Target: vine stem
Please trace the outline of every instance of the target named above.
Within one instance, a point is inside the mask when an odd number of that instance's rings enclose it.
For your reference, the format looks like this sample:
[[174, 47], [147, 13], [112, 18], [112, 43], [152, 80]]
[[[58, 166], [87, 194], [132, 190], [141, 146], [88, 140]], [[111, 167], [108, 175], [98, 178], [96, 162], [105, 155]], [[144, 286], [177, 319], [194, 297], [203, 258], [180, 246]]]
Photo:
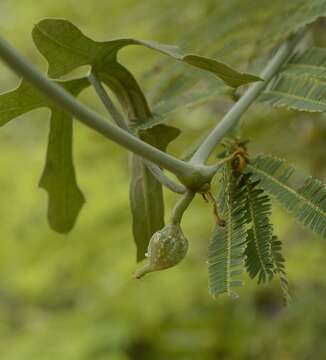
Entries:
[[185, 211], [188, 207], [192, 201], [196, 193], [194, 191], [188, 190], [187, 191], [179, 200], [176, 204], [172, 212], [171, 221], [171, 223], [176, 224], [180, 224], [182, 218]]
[[291, 54], [298, 43], [302, 38], [306, 31], [303, 30], [294, 35], [285, 42], [278, 50], [262, 72], [260, 77], [264, 80], [251, 85], [241, 98], [234, 105], [226, 114], [218, 124], [209, 134], [199, 147], [189, 162], [195, 164], [204, 164], [207, 160], [215, 148], [227, 133], [234, 127], [235, 127], [244, 113], [257, 98], [265, 88], [269, 82], [283, 65]]
[[107, 122], [105, 118], [93, 110], [82, 104], [60, 86], [49, 80], [33, 66], [30, 62], [25, 59], [13, 48], [4, 39], [0, 37], [0, 56], [7, 65], [14, 71], [23, 77], [50, 100], [53, 104], [71, 114], [82, 123], [134, 153], [172, 172], [183, 182], [192, 186], [199, 185], [210, 180], [215, 171], [215, 168], [206, 166], [197, 166], [183, 161], [163, 152], [135, 137], [126, 131]]
[[175, 182], [172, 180], [167, 176], [165, 174], [158, 166], [151, 162], [147, 160], [145, 160], [145, 164], [146, 166], [155, 178], [158, 181], [167, 188], [173, 192], [180, 194], [184, 194], [187, 190], [187, 188], [180, 183]]

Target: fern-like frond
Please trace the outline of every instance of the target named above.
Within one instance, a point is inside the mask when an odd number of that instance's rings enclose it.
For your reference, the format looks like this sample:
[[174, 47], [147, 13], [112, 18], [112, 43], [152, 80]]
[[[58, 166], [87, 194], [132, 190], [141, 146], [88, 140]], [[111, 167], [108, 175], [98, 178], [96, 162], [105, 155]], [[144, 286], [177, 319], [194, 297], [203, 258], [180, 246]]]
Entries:
[[258, 187], [259, 181], [251, 182], [249, 177], [247, 184], [247, 202], [248, 220], [250, 224], [248, 230], [248, 234], [245, 253], [246, 257], [245, 264], [248, 273], [251, 278], [258, 277], [258, 284], [270, 281], [273, 276], [273, 271], [274, 269], [271, 251], [271, 244], [273, 228], [269, 220], [271, 213], [271, 204], [269, 196], [264, 191]]
[[280, 282], [280, 286], [282, 291], [283, 297], [285, 304], [289, 304], [291, 301], [291, 297], [289, 291], [289, 286], [287, 277], [285, 269], [285, 260], [282, 254], [282, 245], [281, 241], [278, 240], [276, 236], [273, 236], [271, 242], [271, 252], [274, 266], [275, 270], [274, 271], [275, 273], [278, 277]]
[[294, 174], [294, 169], [285, 165], [285, 161], [268, 155], [260, 155], [247, 166], [248, 170], [253, 173], [253, 180], [261, 180], [260, 184], [268, 193], [272, 195], [302, 224], [314, 232], [326, 238], [326, 185], [322, 183], [318, 180], [311, 177], [306, 177], [303, 185], [298, 187], [291, 184], [290, 180]]
[[313, 47], [300, 54], [296, 54], [291, 58], [289, 62], [286, 66], [284, 70], [287, 74], [289, 74], [302, 77], [303, 75], [317, 78], [326, 79], [326, 49], [322, 48]]
[[310, 77], [303, 75], [299, 77], [294, 76], [290, 76], [285, 73], [285, 74], [280, 75], [271, 88], [267, 89], [260, 98], [261, 101], [265, 101], [278, 108], [284, 107], [285, 108], [294, 110], [312, 112], [322, 112], [326, 111], [326, 82], [319, 79]]
[[[218, 58], [242, 69], [247, 69], [249, 65], [254, 73], [259, 73], [264, 63], [263, 59], [270, 56], [270, 52], [281, 44], [291, 34], [295, 33], [304, 26], [312, 23], [318, 18], [326, 15], [326, 0], [262, 0], [254, 2], [250, 0], [206, 1], [202, 2], [191, 0], [187, 0], [188, 7], [195, 6], [198, 11], [194, 12], [193, 16], [179, 24], [171, 22], [169, 29], [173, 35], [180, 34], [177, 42], [205, 56], [210, 56]], [[223, 91], [223, 83], [194, 69], [189, 70], [180, 64], [176, 64], [163, 60], [146, 74], [147, 84], [151, 90], [149, 96], [150, 102], [162, 116], [159, 121], [170, 118], [163, 115], [177, 107], [188, 107], [188, 101], [194, 97], [196, 103], [204, 104], [210, 99], [219, 100], [218, 93]], [[165, 23], [170, 18], [176, 17], [182, 8], [183, 2], [178, 3], [174, 2], [169, 13], [162, 11], [162, 16], [166, 16]], [[164, 71], [157, 71], [157, 69], [164, 69]], [[186, 33], [182, 30], [187, 27]]]
[[225, 199], [223, 206], [222, 216], [226, 223], [225, 228], [216, 224], [208, 250], [209, 291], [214, 296], [219, 294], [226, 293], [230, 296], [237, 296], [231, 289], [242, 284], [241, 280], [233, 279], [242, 273], [242, 269], [244, 261], [244, 250], [246, 238], [246, 231], [245, 224], [247, 220], [246, 209], [246, 191], [244, 182], [240, 179], [234, 177], [230, 168], [226, 167], [227, 174], [221, 190], [225, 195], [221, 198]]
[[274, 13], [269, 22], [266, 30], [267, 34], [262, 38], [266, 41], [270, 41], [273, 44], [279, 40], [284, 39], [292, 33], [296, 33], [298, 30], [306, 25], [311, 24], [318, 18], [326, 15], [326, 4], [325, 0], [289, 0], [287, 1], [277, 1], [269, 6], [276, 9], [278, 7], [279, 14]]
[[311, 48], [301, 54], [296, 54], [290, 60], [276, 80], [261, 96], [261, 101], [266, 101], [277, 107], [284, 107], [288, 109], [311, 112], [322, 112], [326, 111], [326, 53], [325, 49], [317, 48]]

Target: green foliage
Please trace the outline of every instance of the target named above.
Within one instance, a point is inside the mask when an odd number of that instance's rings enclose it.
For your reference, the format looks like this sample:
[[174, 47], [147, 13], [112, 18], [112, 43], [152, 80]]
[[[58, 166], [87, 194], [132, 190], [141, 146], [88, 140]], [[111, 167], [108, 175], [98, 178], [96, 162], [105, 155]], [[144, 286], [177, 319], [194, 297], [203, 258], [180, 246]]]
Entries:
[[207, 100], [216, 98], [219, 94], [229, 92], [223, 88], [214, 95], [211, 88], [209, 91], [202, 89], [193, 94], [181, 96], [176, 100], [175, 98], [161, 99], [160, 106], [155, 108], [153, 115], [141, 89], [133, 75], [122, 65], [117, 61], [118, 51], [129, 45], [140, 45], [156, 51], [176, 60], [213, 74], [224, 81], [228, 85], [235, 88], [248, 83], [262, 79], [254, 75], [237, 71], [222, 62], [190, 53], [186, 54], [179, 47], [162, 44], [156, 42], [133, 39], [121, 39], [102, 42], [97, 42], [87, 37], [74, 25], [67, 20], [55, 19], [44, 19], [33, 28], [33, 38], [36, 45], [39, 50], [49, 62], [49, 76], [56, 78], [60, 77], [83, 65], [90, 65], [100, 78], [115, 94], [135, 126], [142, 129], [147, 129], [165, 121], [167, 114], [181, 108], [192, 106]]
[[291, 297], [289, 291], [289, 286], [287, 276], [285, 270], [285, 260], [283, 256], [282, 255], [282, 242], [278, 240], [276, 236], [273, 236], [270, 243], [271, 245], [271, 253], [273, 261], [274, 269], [274, 273], [278, 276], [283, 296], [283, 300], [287, 306], [291, 301]]
[[253, 173], [253, 179], [260, 180], [260, 184], [266, 191], [272, 195], [302, 224], [326, 239], [326, 186], [318, 180], [311, 177], [305, 177], [302, 186], [294, 186], [290, 181], [295, 172], [293, 168], [285, 165], [285, 161], [266, 155], [260, 155], [248, 165], [248, 169]]
[[[93, 70], [98, 74], [100, 80], [107, 84], [118, 98], [130, 121], [138, 121], [142, 122], [151, 117], [151, 113], [145, 98], [136, 80], [128, 70], [118, 63], [116, 59], [118, 50], [127, 45], [140, 44], [153, 48], [157, 48], [168, 53], [173, 53], [173, 48], [130, 39], [125, 39], [101, 43], [93, 41], [82, 34], [79, 29], [69, 22], [64, 20], [47, 19], [36, 25], [33, 31], [33, 39], [41, 53], [45, 56], [49, 64], [49, 75], [53, 77], [59, 77], [83, 65], [91, 65]], [[140, 157], [132, 155], [131, 166], [130, 199], [133, 218], [133, 231], [135, 242], [137, 246], [137, 261], [143, 260], [151, 236], [164, 225], [164, 205], [161, 185], [153, 176]], [[143, 140], [165, 151], [167, 146], [179, 133], [177, 129], [163, 125], [161, 125], [156, 129], [144, 131], [138, 136]]]
[[324, 112], [326, 109], [326, 101], [325, 103], [326, 91], [325, 77], [326, 71], [326, 53], [324, 49], [314, 48], [310, 48], [303, 53], [293, 56], [269, 89], [264, 92], [261, 98], [262, 101], [266, 101], [277, 107], [284, 107], [288, 109], [292, 109], [301, 111], [318, 112]]
[[225, 228], [216, 224], [209, 246], [208, 255], [209, 287], [211, 294], [215, 295], [225, 293], [234, 297], [235, 293], [231, 289], [235, 286], [241, 285], [241, 280], [233, 280], [233, 277], [238, 276], [242, 273], [243, 262], [246, 270], [251, 278], [258, 278], [258, 284], [271, 281], [275, 274], [279, 277], [285, 303], [289, 303], [288, 283], [285, 271], [284, 259], [281, 253], [281, 244], [273, 234], [273, 227], [270, 221], [271, 211], [271, 204], [268, 196], [261, 187], [260, 180], [252, 181], [251, 174], [239, 175], [228, 164], [224, 169], [218, 203], [222, 209], [222, 215], [226, 223]]
[[[73, 232], [63, 237], [48, 230], [43, 218], [43, 197], [34, 188], [42, 160], [43, 112], [34, 112], [23, 117], [25, 121], [13, 122], [0, 131], [1, 165], [1, 244], [0, 333], [1, 357], [7, 360], [108, 359], [112, 360], [141, 359], [187, 359], [191, 360], [225, 358], [237, 360], [250, 359], [312, 359], [321, 360], [326, 358], [325, 333], [325, 240], [293, 225], [290, 217], [277, 207], [273, 217], [274, 226], [283, 242], [284, 254], [289, 254], [287, 268], [295, 294], [295, 301], [288, 309], [282, 309], [276, 284], [258, 287], [251, 281], [241, 291], [242, 300], [235, 302], [227, 298], [211, 301], [205, 291], [206, 275], [203, 267], [212, 216], [206, 204], [198, 199], [184, 218], [183, 228], [190, 241], [189, 253], [182, 265], [138, 283], [132, 281], [134, 249], [130, 237], [126, 190], [128, 183], [125, 171], [126, 159], [115, 146], [79, 127], [74, 157], [78, 162], [78, 179], [89, 199], [87, 211]], [[28, 25], [45, 16], [64, 16], [99, 38], [128, 35], [181, 44], [201, 54], [215, 57], [244, 71], [249, 69], [255, 74], [265, 64], [271, 50], [305, 23], [325, 13], [325, 1], [285, 0], [233, 0], [127, 1], [98, 1], [95, 13], [93, 2], [84, 2], [78, 7], [75, 2], [63, 0], [36, 2], [3, 0], [0, 5], [2, 18], [1, 33], [15, 43], [21, 51], [38, 63], [28, 40]], [[186, 145], [198, 143], [199, 129], [206, 131], [229, 105], [225, 103], [227, 87], [213, 76], [211, 80], [204, 72], [164, 57], [151, 69], [152, 58], [140, 57], [137, 50], [123, 53], [123, 64], [132, 64], [156, 114], [172, 114], [168, 119], [157, 116], [134, 127], [146, 129], [167, 120], [184, 127], [185, 131], [170, 150], [180, 155]], [[320, 114], [289, 112], [260, 105], [249, 111], [241, 136], [255, 140], [250, 143], [251, 153], [270, 152], [282, 156], [321, 179], [325, 179], [325, 120]], [[271, 243], [272, 257], [283, 265], [283, 255], [276, 255], [282, 243], [274, 237]], [[10, 85], [11, 75], [3, 69], [1, 79], [3, 89]], [[293, 70], [287, 66], [286, 71], [288, 78], [300, 75], [300, 69]], [[133, 112], [127, 101], [138, 90], [128, 92], [123, 108]], [[172, 207], [175, 197], [166, 191], [167, 208]], [[86, 102], [98, 110], [98, 103], [87, 93]], [[316, 32], [323, 41], [325, 30], [321, 23]], [[128, 90], [138, 86], [129, 75]], [[315, 77], [305, 67], [305, 77]], [[209, 101], [208, 107], [193, 108]], [[317, 78], [322, 78], [322, 65]], [[286, 278], [280, 285], [287, 286]]]
[[[207, 2], [206, 15], [183, 40], [191, 39], [195, 47], [203, 47], [213, 33], [226, 39], [206, 51], [213, 56], [201, 56], [188, 52], [184, 52], [178, 47], [155, 42], [128, 38], [99, 42], [87, 37], [71, 22], [61, 19], [44, 19], [33, 28], [33, 39], [38, 49], [48, 62], [48, 73], [51, 78], [59, 78], [82, 66], [90, 65], [92, 73], [112, 91], [120, 104], [128, 121], [128, 128], [133, 135], [166, 153], [168, 145], [181, 133], [178, 129], [164, 124], [168, 114], [176, 112], [183, 107], [188, 107], [214, 99], [220, 95], [236, 95], [233, 90], [243, 85], [263, 80], [248, 72], [235, 70], [223, 61], [215, 59], [217, 53], [223, 53], [225, 59], [236, 49], [240, 55], [233, 63], [239, 62], [242, 68], [255, 58], [254, 68], [283, 41], [320, 17], [326, 14], [326, 1], [312, 0], [308, 5], [304, 0], [290, 1], [285, 4], [278, 0], [269, 6], [269, 11], [265, 14], [263, 1], [253, 9], [247, 1], [232, 0], [210, 12], [211, 1]], [[269, 281], [276, 272], [279, 276], [282, 288], [286, 294], [287, 284], [280, 244], [273, 236], [270, 219], [271, 207], [269, 198], [261, 188], [274, 195], [299, 221], [318, 234], [326, 237], [325, 198], [325, 186], [317, 180], [308, 177], [300, 189], [288, 184], [293, 171], [284, 167], [281, 160], [260, 156], [247, 166], [253, 177], [239, 173], [228, 165], [220, 195], [226, 227], [216, 226], [209, 248], [209, 274], [210, 292], [214, 295], [225, 292], [232, 296], [232, 288], [241, 282], [232, 278], [241, 273], [243, 262], [251, 278], [258, 277], [258, 283]], [[49, 107], [52, 112], [47, 162], [39, 185], [49, 192], [49, 223], [57, 232], [67, 232], [71, 230], [85, 200], [77, 185], [72, 158], [72, 117], [56, 108], [27, 84], [23, 83], [18, 89], [11, 93], [3, 94], [0, 99], [0, 124], [3, 125], [13, 118], [38, 107]], [[278, 107], [315, 112], [325, 112], [325, 51], [316, 47], [293, 55], [260, 98]], [[131, 154], [130, 179], [130, 199], [133, 222], [133, 233], [137, 248], [137, 261], [144, 259], [151, 236], [164, 226], [164, 203], [162, 185], [146, 165], [146, 161], [137, 155]], [[164, 76], [161, 84], [164, 88], [157, 92], [153, 102], [157, 105], [153, 111], [136, 79], [130, 71], [118, 61], [119, 51], [129, 45], [143, 46], [175, 60]], [[75, 97], [90, 83], [85, 78], [59, 83]], [[245, 41], [249, 33], [247, 29], [249, 19], [255, 19], [249, 28], [258, 34], [250, 56]], [[215, 75], [213, 90], [202, 80]], [[165, 67], [167, 58], [155, 67], [159, 74]], [[283, 11], [282, 16], [275, 16], [281, 7]], [[176, 100], [176, 94], [181, 90], [183, 95]], [[205, 32], [198, 31], [205, 23]], [[263, 27], [267, 30], [262, 34], [258, 31]], [[192, 65], [191, 72], [184, 65]], [[222, 21], [216, 22], [217, 13]], [[199, 91], [193, 89], [199, 84]]]
[[[129, 119], [134, 124], [148, 123], [152, 116], [145, 97], [135, 79], [130, 72], [117, 61], [117, 55], [119, 50], [128, 45], [141, 45], [162, 53], [179, 61], [189, 64], [217, 75], [228, 85], [235, 87], [260, 79], [253, 75], [238, 72], [218, 61], [191, 54], [185, 54], [177, 47], [153, 42], [131, 39], [123, 39], [104, 42], [96, 42], [87, 37], [75, 26], [66, 20], [54, 19], [46, 19], [38, 23], [33, 30], [33, 39], [39, 50], [49, 62], [49, 76], [56, 78], [62, 76], [83, 65], [90, 65], [101, 81], [109, 86], [119, 100]], [[131, 174], [130, 197], [133, 220], [133, 229], [134, 237], [137, 247], [137, 261], [143, 260], [151, 236], [164, 225], [164, 206], [161, 185], [147, 168], [142, 159], [136, 156], [132, 156], [131, 165]], [[152, 124], [147, 131], [138, 134], [141, 139], [165, 151], [167, 146], [178, 134], [177, 129], [157, 124], [151, 131]], [[164, 138], [168, 140], [166, 144]], [[163, 141], [163, 145], [158, 144]], [[172, 137], [168, 134], [172, 133]]]
[[72, 148], [73, 130], [72, 118], [63, 111], [53, 111], [51, 117], [49, 139], [45, 167], [39, 183], [40, 187], [45, 189], [48, 193], [49, 198], [48, 211], [48, 218], [50, 226], [56, 231], [62, 233], [67, 233], [72, 229], [79, 213], [85, 201], [84, 195], [82, 193], [77, 184], [73, 160]]
[[[73, 161], [72, 147], [73, 135], [73, 130], [72, 117], [60, 109], [56, 108], [45, 96], [41, 94], [27, 83], [23, 81], [16, 89], [0, 96], [0, 124], [3, 125], [22, 114], [41, 107], [48, 107], [51, 111], [50, 130], [46, 161], [42, 177], [40, 181], [40, 187], [44, 188], [48, 193], [49, 198], [48, 213], [49, 223], [53, 229], [58, 232], [65, 233], [71, 230], [85, 201], [82, 193], [77, 184]], [[88, 85], [88, 81], [84, 79], [78, 79], [65, 82], [57, 82], [72, 94], [76, 96]]]
[[119, 50], [128, 45], [141, 45], [156, 51], [180, 61], [210, 72], [221, 78], [228, 86], [237, 87], [255, 81], [262, 80], [258, 77], [250, 74], [240, 73], [226, 65], [216, 60], [203, 57], [193, 54], [186, 54], [182, 52], [180, 48], [151, 41], [131, 39], [121, 39], [103, 42], [96, 42], [85, 36], [78, 28], [68, 21], [57, 19], [45, 19], [40, 22], [34, 27], [33, 34], [34, 41], [40, 51], [49, 62], [49, 73], [50, 77], [57, 78], [68, 73], [78, 67], [85, 65], [90, 65], [98, 71], [107, 71], [104, 69], [117, 62], [117, 54]]
[[275, 8], [279, 10], [279, 16], [272, 16], [269, 14], [270, 18], [270, 22], [267, 27], [267, 32], [261, 41], [267, 41], [270, 43], [266, 46], [272, 47], [276, 43], [282, 41], [290, 35], [295, 33], [304, 27], [316, 21], [317, 19], [326, 15], [326, 4], [325, 0], [312, 0], [308, 1], [304, 0], [292, 0], [285, 2], [276, 2]]
[[240, 286], [243, 281], [233, 279], [241, 274], [244, 260], [243, 254], [247, 234], [245, 225], [247, 221], [246, 198], [246, 190], [244, 178], [237, 179], [228, 165], [224, 170], [222, 189], [224, 201], [222, 205], [223, 210], [221, 215], [225, 223], [224, 228], [216, 223], [210, 242], [208, 250], [209, 291], [214, 296], [222, 293], [226, 293], [230, 296], [236, 296], [236, 294], [232, 291], [233, 287]]
[[259, 181], [252, 183], [248, 177], [247, 184], [247, 205], [246, 203], [249, 225], [245, 253], [246, 257], [245, 266], [251, 278], [258, 277], [258, 284], [268, 282], [273, 276], [273, 272], [274, 268], [271, 248], [271, 244], [273, 232], [273, 228], [270, 222], [271, 208], [270, 198], [265, 194], [263, 190], [259, 188]]
[[298, 53], [294, 55], [286, 65], [284, 70], [287, 74], [295, 76], [307, 76], [316, 78], [325, 79], [326, 75], [326, 50], [323, 48], [311, 47], [302, 53]]
[[[326, 0], [305, 1], [307, 0], [274, 1], [262, 0], [253, 4], [252, 0], [230, 0], [222, 4], [212, 0], [204, 3], [202, 11], [202, 15], [195, 18], [187, 28], [187, 32], [183, 32], [182, 25], [175, 32], [179, 30], [181, 34], [179, 41], [185, 46], [189, 45], [193, 49], [202, 54], [212, 57], [216, 57], [234, 66], [244, 69], [252, 69], [255, 73], [263, 67], [270, 57], [271, 52], [292, 34], [326, 14]], [[153, 81], [148, 83], [152, 86], [151, 93], [151, 99], [155, 105], [154, 110], [167, 106], [174, 98], [183, 98], [185, 93], [189, 97], [193, 96], [201, 99], [200, 104], [214, 100], [218, 101], [218, 97], [224, 89], [222, 83], [213, 82], [194, 71], [190, 73], [184, 71], [183, 67], [165, 61], [159, 64], [159, 69], [164, 69], [164, 74], [156, 73], [157, 66], [147, 74], [153, 76]], [[172, 15], [177, 18], [181, 9], [176, 8]]]
[[288, 109], [292, 109], [301, 111], [320, 112], [324, 112], [326, 108], [325, 96], [326, 92], [326, 84], [316, 79], [302, 77], [295, 79], [286, 75], [281, 75], [275, 82], [272, 88], [268, 90], [262, 95], [261, 99], [269, 102], [276, 107], [284, 107]]

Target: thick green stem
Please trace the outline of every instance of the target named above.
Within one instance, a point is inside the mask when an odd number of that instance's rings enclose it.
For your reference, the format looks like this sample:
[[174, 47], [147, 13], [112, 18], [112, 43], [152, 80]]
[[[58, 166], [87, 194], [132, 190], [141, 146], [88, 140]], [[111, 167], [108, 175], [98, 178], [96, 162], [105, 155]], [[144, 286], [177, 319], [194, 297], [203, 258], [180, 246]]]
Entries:
[[187, 191], [186, 187], [179, 183], [177, 183], [172, 180], [167, 176], [164, 173], [158, 166], [149, 161], [145, 160], [145, 164], [157, 181], [158, 181], [167, 188], [172, 191], [179, 194], [183, 194]]
[[176, 224], [180, 224], [182, 218], [185, 211], [188, 207], [192, 201], [195, 195], [195, 191], [188, 190], [187, 191], [179, 200], [176, 204], [173, 210], [171, 218], [171, 223]]
[[185, 162], [165, 153], [133, 136], [127, 132], [107, 122], [106, 119], [91, 109], [83, 105], [61, 87], [55, 83], [50, 81], [43, 75], [30, 63], [26, 60], [4, 40], [0, 38], [0, 56], [10, 68], [23, 77], [48, 98], [55, 105], [71, 114], [76, 118], [87, 126], [127, 149], [144, 158], [151, 161], [175, 174], [181, 181], [192, 186], [199, 185], [212, 177], [214, 172], [213, 168], [203, 166], [199, 167]]
[[197, 150], [190, 161], [193, 164], [204, 164], [214, 149], [223, 138], [231, 129], [237, 125], [241, 117], [251, 104], [254, 102], [264, 89], [268, 83], [274, 76], [285, 62], [293, 51], [298, 42], [302, 37], [305, 32], [303, 31], [294, 36], [293, 36], [280, 47], [261, 74], [261, 77], [264, 81], [252, 84], [240, 99], [227, 113], [219, 123], [210, 133]]

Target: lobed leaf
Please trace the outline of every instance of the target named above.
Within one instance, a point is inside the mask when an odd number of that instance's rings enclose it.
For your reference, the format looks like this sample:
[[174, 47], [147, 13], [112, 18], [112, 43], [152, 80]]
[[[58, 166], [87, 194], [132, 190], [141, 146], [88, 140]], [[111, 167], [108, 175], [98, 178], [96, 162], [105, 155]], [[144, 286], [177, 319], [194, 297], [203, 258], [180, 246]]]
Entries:
[[47, 100], [33, 87], [29, 85], [29, 83], [22, 81], [17, 88], [11, 91], [4, 93], [0, 94], [0, 126], [4, 125], [11, 120], [23, 114], [38, 108], [47, 107], [49, 106]]
[[[37, 108], [46, 107], [51, 110], [50, 130], [46, 161], [45, 167], [40, 182], [40, 187], [44, 188], [48, 193], [49, 198], [48, 211], [48, 217], [50, 225], [55, 231], [62, 233], [69, 232], [72, 228], [85, 201], [84, 197], [78, 186], [73, 163], [72, 144], [73, 131], [72, 124], [72, 117], [68, 114], [57, 108], [44, 96], [33, 87], [23, 80], [16, 89], [10, 92], [0, 95], [0, 125], [3, 125], [18, 116]], [[78, 79], [65, 82], [57, 82], [72, 94], [76, 96], [88, 85], [87, 79]]]
[[48, 210], [48, 218], [50, 226], [56, 231], [60, 233], [68, 233], [73, 227], [80, 211], [85, 202], [85, 197], [78, 186], [73, 161], [72, 147], [73, 131], [73, 125], [71, 116], [63, 111], [58, 111], [54, 110], [51, 117], [49, 138], [47, 151], [46, 162], [41, 179], [40, 178], [39, 186], [47, 191], [49, 199]]
[[236, 71], [227, 65], [219, 61], [205, 57], [189, 54], [191, 55], [185, 55], [181, 60], [191, 65], [195, 66], [199, 68], [213, 73], [224, 81], [224, 83], [234, 88], [253, 82], [262, 81], [260, 77], [252, 74], [241, 72]]
[[77, 27], [67, 20], [59, 19], [45, 19], [40, 22], [34, 27], [33, 34], [34, 41], [40, 51], [49, 62], [49, 75], [56, 78], [66, 74], [76, 68], [85, 65], [90, 65], [98, 70], [105, 68], [117, 62], [117, 54], [119, 50], [128, 45], [140, 45], [156, 51], [168, 56], [176, 60], [183, 62], [212, 73], [220, 78], [228, 85], [232, 87], [237, 87], [255, 81], [262, 80], [258, 77], [251, 74], [241, 73], [222, 63], [216, 60], [192, 54], [185, 54], [179, 47], [163, 44], [157, 42], [127, 38], [101, 42], [97, 42], [85, 36]]
[[252, 172], [254, 180], [260, 180], [260, 185], [266, 191], [273, 196], [303, 225], [322, 237], [326, 238], [326, 185], [322, 183], [318, 180], [311, 177], [305, 177], [304, 184], [298, 187], [291, 184], [290, 181], [294, 173], [294, 169], [285, 165], [285, 161], [273, 157], [268, 155], [260, 155], [247, 166], [249, 171]]
[[[37, 24], [33, 31], [33, 39], [39, 50], [45, 57], [49, 64], [49, 76], [54, 77], [60, 77], [81, 66], [90, 65], [100, 80], [108, 86], [116, 96], [126, 113], [130, 124], [145, 124], [153, 117], [144, 95], [136, 80], [130, 72], [117, 61], [117, 55], [119, 50], [128, 45], [141, 45], [155, 50], [180, 60], [182, 55], [178, 48], [153, 42], [133, 39], [122, 39], [103, 42], [97, 42], [87, 37], [74, 25], [68, 21], [60, 19], [45, 19]], [[143, 260], [151, 235], [164, 226], [164, 208], [162, 187], [145, 165], [143, 159], [131, 154], [131, 165], [130, 198], [133, 221], [133, 233], [137, 248], [137, 261]], [[149, 127], [147, 131], [135, 131], [135, 135], [164, 151], [169, 142], [179, 134], [179, 130], [163, 125]]]

